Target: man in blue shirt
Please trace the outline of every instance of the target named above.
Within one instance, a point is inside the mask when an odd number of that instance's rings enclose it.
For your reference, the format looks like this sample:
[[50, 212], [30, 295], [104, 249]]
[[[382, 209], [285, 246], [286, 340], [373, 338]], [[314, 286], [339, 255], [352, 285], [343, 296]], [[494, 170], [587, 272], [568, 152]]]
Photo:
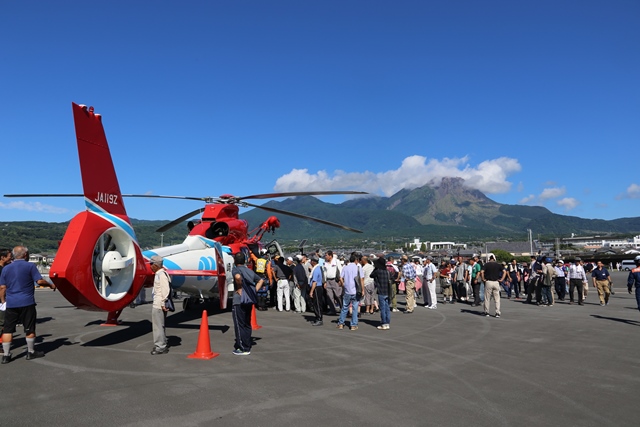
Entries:
[[350, 327], [351, 330], [358, 330], [358, 309], [359, 301], [356, 296], [356, 279], [359, 283], [362, 290], [364, 287], [364, 274], [362, 268], [356, 263], [357, 259], [356, 254], [351, 254], [349, 264], [343, 268], [340, 274], [341, 283], [344, 289], [342, 297], [342, 307], [337, 327], [339, 329], [343, 329], [347, 313], [351, 304], [352, 308], [352, 319]]
[[49, 287], [55, 291], [56, 285], [43, 279], [34, 263], [28, 263], [29, 253], [25, 246], [17, 246], [12, 250], [15, 261], [3, 268], [0, 274], [0, 303], [6, 302], [5, 322], [2, 337], [2, 345], [4, 353], [1, 364], [5, 364], [11, 361], [10, 347], [17, 323], [23, 323], [28, 350], [26, 359], [30, 360], [44, 356], [43, 352], [34, 350], [36, 322], [35, 284]]
[[609, 272], [604, 266], [603, 261], [597, 261], [597, 268], [593, 269], [591, 274], [593, 282], [594, 287], [597, 288], [601, 306], [609, 305], [608, 304], [610, 293], [611, 278]]
[[319, 258], [315, 255], [310, 258], [312, 269], [310, 281], [310, 287], [309, 296], [315, 316], [315, 320], [310, 324], [313, 326], [319, 326], [323, 325], [324, 292], [323, 283], [322, 269], [319, 263]]

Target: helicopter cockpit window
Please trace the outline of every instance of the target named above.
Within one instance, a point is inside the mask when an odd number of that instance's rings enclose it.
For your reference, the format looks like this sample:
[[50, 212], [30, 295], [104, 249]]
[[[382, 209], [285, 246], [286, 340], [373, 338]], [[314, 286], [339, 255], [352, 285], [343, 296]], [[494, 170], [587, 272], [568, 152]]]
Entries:
[[216, 222], [211, 224], [211, 225], [207, 230], [205, 234], [207, 238], [213, 239], [218, 237], [227, 236], [229, 232], [229, 227], [226, 223], [222, 222]]

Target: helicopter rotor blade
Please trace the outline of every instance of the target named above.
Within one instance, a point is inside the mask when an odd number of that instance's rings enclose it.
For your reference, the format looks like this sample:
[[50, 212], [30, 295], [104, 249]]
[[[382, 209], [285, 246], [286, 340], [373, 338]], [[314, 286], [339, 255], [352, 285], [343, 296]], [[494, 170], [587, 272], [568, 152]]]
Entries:
[[[162, 195], [142, 194], [122, 194], [122, 197], [135, 198], [150, 198], [173, 199], [203, 201], [207, 203], [215, 202], [219, 198], [211, 197], [205, 197], [183, 196]], [[84, 197], [84, 194], [5, 194], [4, 197], [18, 198], [35, 197], [43, 198], [50, 197]]]
[[247, 202], [243, 202], [243, 204], [252, 207], [257, 208], [271, 212], [282, 214], [299, 218], [313, 221], [327, 225], [358, 233], [362, 233], [361, 230], [356, 229], [343, 225], [317, 218], [306, 215], [296, 213], [279, 209], [252, 204]]
[[84, 197], [84, 195], [82, 194], [5, 194], [4, 197], [9, 197], [7, 198], [14, 197], [21, 197], [19, 198], [28, 197]]
[[331, 195], [341, 195], [368, 194], [367, 192], [355, 191], [306, 191], [302, 192], [287, 192], [273, 193], [261, 194], [239, 197], [235, 200], [257, 199], [268, 199], [273, 198], [288, 197], [316, 195], [320, 196]]
[[[122, 194], [122, 197], [139, 198], [175, 199], [201, 201], [208, 203], [215, 203], [219, 202], [226, 203], [236, 203], [239, 201], [249, 199], [266, 199], [287, 197], [306, 196], [353, 195], [364, 195], [369, 193], [360, 191], [305, 191], [301, 192], [291, 192], [269, 193], [252, 195], [240, 197], [230, 196], [232, 197], [206, 197], [184, 196], [163, 195], [143, 194]], [[67, 194], [63, 193], [57, 194], [5, 194], [4, 197], [38, 197], [42, 198], [49, 197], [84, 197], [84, 194]]]
[[192, 211], [166, 224], [156, 230], [156, 232], [163, 232], [168, 230], [179, 224], [184, 221], [198, 214], [203, 212], [206, 208], [199, 208], [197, 209]]

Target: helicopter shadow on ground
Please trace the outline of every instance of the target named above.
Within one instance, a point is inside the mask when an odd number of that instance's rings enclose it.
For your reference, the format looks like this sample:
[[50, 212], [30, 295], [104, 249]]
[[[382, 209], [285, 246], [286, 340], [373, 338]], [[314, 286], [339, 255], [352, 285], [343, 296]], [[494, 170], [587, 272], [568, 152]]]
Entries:
[[[201, 324], [185, 323], [187, 322], [191, 322], [197, 319], [202, 319], [202, 314], [203, 310], [195, 310], [179, 311], [167, 316], [165, 324], [166, 328], [181, 329], [200, 329]], [[209, 319], [212, 315], [207, 310], [207, 322], [209, 331], [216, 330], [225, 333], [231, 328], [227, 325], [211, 325], [211, 319]]]
[[624, 323], [630, 325], [636, 326], [640, 326], [640, 321], [626, 319], [611, 317], [604, 316], [592, 314], [591, 317], [593, 317], [599, 319], [610, 320], [615, 322]]
[[[143, 320], [136, 322], [121, 322], [117, 325], [109, 328], [117, 328], [112, 332], [82, 344], [83, 346], [92, 347], [104, 347], [117, 345], [143, 336], [152, 333], [152, 324], [150, 320]], [[199, 329], [200, 325], [184, 323], [201, 317], [201, 311], [199, 315], [189, 312], [178, 312], [167, 317], [165, 324], [166, 328], [177, 329]], [[209, 325], [208, 329], [220, 331], [225, 334], [230, 328], [228, 325]], [[181, 345], [181, 338], [172, 335], [168, 337], [170, 347], [175, 347]], [[85, 326], [101, 325], [104, 321], [100, 321], [89, 322]]]
[[[82, 344], [82, 346], [93, 347], [105, 347], [120, 344], [125, 342], [142, 336], [148, 334], [152, 331], [152, 325], [150, 319], [137, 322], [121, 322], [116, 326], [105, 326], [105, 328], [114, 328], [116, 329], [112, 332]], [[85, 326], [99, 325], [105, 322], [101, 321], [94, 321], [86, 324]]]

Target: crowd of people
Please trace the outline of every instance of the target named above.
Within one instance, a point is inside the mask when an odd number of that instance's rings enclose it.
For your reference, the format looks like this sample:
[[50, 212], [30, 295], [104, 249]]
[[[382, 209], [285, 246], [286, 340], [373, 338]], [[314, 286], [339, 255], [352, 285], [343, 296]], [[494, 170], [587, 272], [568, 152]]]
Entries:
[[[329, 250], [323, 254], [319, 250], [309, 256], [302, 254], [285, 258], [279, 255], [272, 258], [265, 252], [251, 255], [250, 261], [241, 252], [234, 255], [235, 266], [232, 272], [235, 291], [233, 295], [233, 317], [236, 340], [233, 354], [248, 355], [251, 350], [251, 313], [255, 306], [259, 310], [275, 309], [281, 312], [313, 313], [312, 326], [322, 326], [325, 315], [338, 316], [336, 329], [348, 327], [353, 331], [357, 330], [360, 316], [380, 314], [379, 330], [390, 330], [392, 313], [399, 313], [397, 294], [405, 293], [404, 314], [411, 315], [422, 300], [424, 308], [436, 310], [440, 304], [460, 303], [482, 308], [481, 314], [491, 316], [491, 300], [494, 307], [492, 316], [501, 317], [501, 291], [509, 299], [513, 298], [543, 307], [553, 306], [556, 300], [565, 301], [568, 294], [569, 304], [585, 305], [590, 280], [597, 292], [601, 307], [608, 305], [610, 296], [614, 293], [611, 275], [602, 262], [587, 266], [579, 257], [568, 264], [542, 256], [532, 256], [530, 263], [518, 263], [516, 259], [499, 264], [492, 255], [485, 263], [477, 256], [466, 259], [460, 256], [440, 261], [438, 266], [430, 255], [423, 259], [403, 256], [398, 260], [382, 255], [364, 255], [354, 252], [347, 256], [338, 256]], [[44, 353], [34, 349], [36, 321], [35, 285], [56, 289], [55, 285], [42, 278], [35, 265], [28, 262], [29, 254], [27, 247], [17, 246], [12, 251], [0, 248], [0, 329], [2, 333], [2, 365], [12, 361], [11, 344], [17, 324], [23, 325], [27, 344], [26, 360], [43, 357]], [[171, 278], [164, 268], [162, 257], [154, 256], [149, 260], [154, 276], [152, 318], [154, 346], [151, 354], [166, 354], [168, 350], [164, 327], [167, 311], [172, 310], [170, 284]], [[637, 303], [640, 311], [640, 255], [627, 279], [628, 292], [632, 293], [634, 286]]]
[[[256, 272], [265, 280], [258, 306], [260, 311], [274, 308], [279, 311], [311, 312], [315, 315], [310, 325], [322, 326], [324, 314], [339, 316], [336, 328], [344, 329], [347, 315], [351, 315], [350, 330], [358, 330], [358, 317], [379, 312], [381, 317], [379, 330], [390, 329], [391, 313], [400, 312], [395, 295], [404, 293], [406, 302], [403, 314], [412, 314], [422, 299], [422, 307], [433, 310], [438, 309], [438, 304], [462, 303], [481, 308], [485, 316], [502, 317], [500, 296], [543, 307], [551, 307], [558, 301], [566, 301], [570, 304], [584, 305], [591, 284], [596, 289], [600, 306], [608, 305], [610, 295], [614, 294], [613, 283], [608, 270], [600, 260], [594, 265], [577, 258], [570, 263], [542, 256], [532, 256], [529, 262], [519, 263], [515, 258], [508, 262], [497, 262], [492, 255], [485, 263], [478, 255], [467, 259], [460, 256], [441, 260], [438, 266], [430, 255], [425, 258], [402, 256], [399, 260], [381, 255], [365, 255], [355, 252], [347, 256], [338, 256], [329, 250], [323, 254], [319, 250], [310, 257], [304, 254], [285, 258], [277, 255], [272, 259], [267, 255], [253, 256], [255, 266], [261, 265]], [[635, 286], [640, 311], [640, 267], [629, 273], [628, 292]], [[636, 260], [636, 265], [640, 266], [640, 256]], [[491, 300], [494, 306], [491, 311]]]

